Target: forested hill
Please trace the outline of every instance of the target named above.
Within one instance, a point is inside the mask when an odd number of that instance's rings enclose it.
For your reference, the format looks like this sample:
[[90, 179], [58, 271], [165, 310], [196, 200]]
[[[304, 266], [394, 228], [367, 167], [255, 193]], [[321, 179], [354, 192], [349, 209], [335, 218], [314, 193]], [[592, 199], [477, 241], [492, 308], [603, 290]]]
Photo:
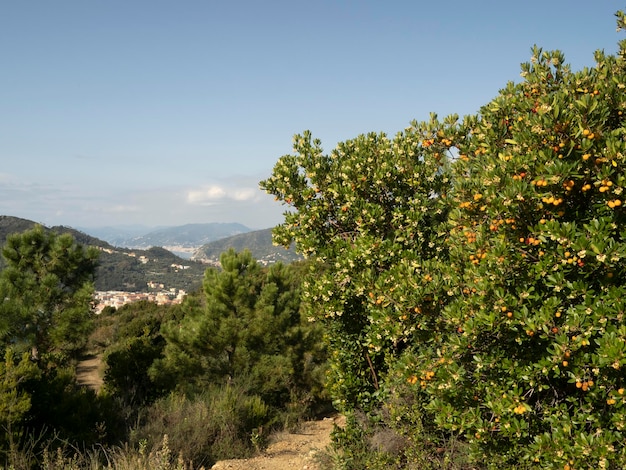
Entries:
[[279, 262], [287, 263], [302, 259], [292, 246], [288, 251], [283, 247], [273, 245], [272, 240], [272, 228], [260, 230], [240, 234], [225, 238], [206, 244], [197, 249], [191, 259], [213, 264], [218, 263], [220, 254], [232, 248], [236, 251], [242, 251], [247, 248], [254, 258], [264, 264]]
[[[206, 266], [199, 262], [183, 259], [162, 248], [154, 247], [147, 250], [136, 250], [114, 247], [106, 242], [69, 227], [56, 226], [44, 228], [60, 233], [69, 233], [81, 244], [98, 247], [101, 251], [98, 267], [96, 273], [96, 290], [103, 291], [117, 290], [121, 291], [146, 292], [154, 289], [149, 287], [147, 283], [155, 283], [157, 289], [183, 289], [189, 292], [200, 287]], [[9, 234], [22, 232], [33, 227], [36, 223], [32, 221], [10, 216], [0, 216], [0, 245], [3, 246]], [[0, 257], [0, 269], [4, 268], [4, 259]]]
[[[19, 233], [32, 228], [37, 223], [33, 221], [16, 217], [0, 215], [0, 245], [3, 246], [8, 236], [14, 233]], [[114, 248], [110, 244], [102, 240], [70, 227], [60, 226], [55, 226], [53, 227], [44, 227], [44, 228], [55, 231], [57, 233], [70, 233], [80, 244], [106, 248]]]

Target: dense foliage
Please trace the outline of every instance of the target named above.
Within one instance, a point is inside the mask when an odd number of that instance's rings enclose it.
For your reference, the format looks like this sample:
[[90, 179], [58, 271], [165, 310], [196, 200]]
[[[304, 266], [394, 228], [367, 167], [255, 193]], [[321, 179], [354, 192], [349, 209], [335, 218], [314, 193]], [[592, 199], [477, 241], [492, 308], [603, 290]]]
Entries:
[[93, 278], [98, 252], [79, 244], [69, 235], [60, 235], [37, 226], [29, 230], [9, 236], [2, 252], [7, 267], [0, 273], [0, 349], [4, 360], [0, 365], [0, 423], [6, 432], [0, 439], [0, 451], [12, 452], [29, 440], [28, 435], [44, 434], [51, 427], [59, 437], [88, 441], [96, 439], [106, 442], [96, 423], [102, 420], [108, 404], [106, 400], [96, 400], [93, 392], [76, 386], [72, 365], [85, 344], [92, 327]]
[[[0, 425], [6, 433], [0, 436], [0, 463], [17, 468], [36, 468], [50, 460], [48, 453], [57, 449], [59, 466], [66, 465], [66, 450], [127, 443], [142, 454], [146, 448], [155, 450], [148, 455], [161, 455], [163, 448], [198, 465], [211, 465], [216, 459], [248, 455], [261, 448], [273, 428], [294, 425], [326, 403], [322, 385], [325, 358], [319, 326], [310, 324], [300, 312], [301, 264], [262, 267], [247, 253], [227, 252], [221, 258], [222, 267], [207, 269], [202, 291], [188, 296], [181, 306], [161, 306], [147, 302], [132, 303], [119, 309], [107, 308], [97, 317], [93, 314], [93, 282], [98, 250], [83, 247], [71, 236], [37, 227], [9, 236], [3, 251], [7, 266], [0, 274], [1, 350], [4, 360], [0, 364]], [[83, 353], [98, 355], [104, 362], [104, 385], [99, 393], [78, 384], [75, 366]]]
[[216, 459], [247, 455], [262, 447], [272, 429], [292, 425], [319, 409], [326, 401], [322, 386], [325, 356], [319, 327], [306, 321], [300, 309], [301, 264], [285, 266], [280, 263], [264, 269], [247, 251], [240, 253], [231, 250], [221, 255], [221, 269], [211, 268], [206, 271], [202, 293], [188, 296], [181, 306], [169, 308], [167, 312], [138, 317], [148, 321], [131, 320], [120, 331], [125, 336], [107, 348], [106, 356], [108, 368], [105, 377], [105, 388], [122, 399], [130, 414], [141, 404], [142, 412], [136, 415], [139, 426], [131, 431], [131, 442], [138, 444], [143, 441], [158, 444], [165, 433], [169, 436], [169, 446], [199, 464], [212, 464]]
[[[308, 133], [295, 137], [295, 154], [282, 157], [262, 187], [293, 208], [273, 234], [277, 243], [296, 243], [299, 250], [324, 266], [326, 275], [311, 277], [304, 293], [313, 317], [328, 330], [331, 362], [330, 390], [338, 406], [352, 417], [348, 429], [336, 436], [347, 468], [398, 465], [438, 466], [458, 458], [450, 442], [459, 443], [471, 461], [491, 467], [518, 466], [549, 468], [623, 468], [626, 464], [624, 437], [626, 402], [625, 394], [624, 261], [626, 246], [624, 226], [626, 67], [626, 41], [614, 57], [597, 51], [595, 67], [572, 73], [561, 53], [533, 48], [531, 62], [522, 65], [522, 83], [508, 85], [475, 116], [414, 124], [393, 139], [371, 133], [340, 144], [327, 156]], [[387, 445], [374, 445], [387, 432]]]
[[206, 271], [203, 287], [204, 298], [201, 305], [184, 305], [189, 311], [183, 316], [167, 323], [162, 329], [166, 343], [163, 358], [156, 361], [150, 371], [153, 380], [174, 389], [204, 388], [209, 384], [240, 384], [251, 393], [259, 395], [268, 405], [281, 408], [294, 401], [313, 399], [310, 392], [319, 384], [323, 353], [319, 329], [303, 319], [300, 310], [300, 266], [276, 264], [263, 269], [247, 251], [240, 253], [231, 250], [221, 255], [221, 270], [211, 268]]
[[[460, 277], [454, 300], [444, 314], [447, 337], [438, 343], [440, 364], [432, 368], [435, 376], [425, 387], [430, 397], [429, 406], [441, 427], [466, 434], [479, 456], [490, 457], [494, 448], [505, 455], [505, 462], [529, 461], [542, 466], [602, 467], [608, 464], [624, 466], [626, 455], [623, 438], [624, 350], [624, 259], [626, 252], [622, 198], [626, 146], [624, 121], [626, 65], [623, 58], [596, 53], [596, 67], [573, 74], [564, 64], [562, 54], [534, 49], [531, 63], [522, 66], [523, 84], [507, 86], [498, 97], [482, 109], [479, 118], [466, 120], [469, 141], [461, 143], [453, 205], [458, 206], [451, 215], [451, 269]], [[463, 333], [450, 336], [455, 327]]]
[[31, 230], [10, 236], [1, 252], [7, 264], [0, 274], [0, 347], [4, 350], [9, 347], [20, 352], [29, 351], [33, 360], [64, 361], [63, 354], [71, 354], [84, 346], [90, 327], [90, 310], [93, 293], [93, 278], [98, 255], [97, 250], [79, 245], [70, 235], [57, 235], [53, 232], [44, 232], [43, 227], [37, 226]]

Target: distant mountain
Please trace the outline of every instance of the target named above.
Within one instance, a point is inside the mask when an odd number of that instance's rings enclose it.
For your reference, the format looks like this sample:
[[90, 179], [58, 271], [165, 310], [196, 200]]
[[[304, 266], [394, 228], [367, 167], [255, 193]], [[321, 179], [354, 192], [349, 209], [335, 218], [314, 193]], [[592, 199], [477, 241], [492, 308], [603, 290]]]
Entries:
[[115, 246], [130, 248], [138, 248], [145, 249], [156, 246], [165, 248], [176, 253], [192, 252], [199, 247], [210, 242], [238, 234], [250, 232], [250, 228], [238, 223], [207, 223], [203, 224], [189, 224], [171, 227], [149, 228], [137, 226], [123, 227], [108, 227], [85, 229], [83, 230], [105, 240]]
[[192, 256], [191, 259], [214, 265], [218, 264], [221, 253], [232, 248], [238, 251], [249, 250], [254, 258], [263, 264], [269, 264], [280, 261], [286, 263], [303, 259], [293, 247], [288, 250], [283, 247], [273, 245], [272, 240], [271, 229], [264, 229], [236, 235], [211, 242], [197, 249]]
[[[122, 248], [117, 248], [106, 242], [85, 233], [69, 227], [58, 226], [47, 228], [58, 233], [69, 233], [80, 243], [87, 246], [94, 246], [100, 249], [99, 265], [96, 272], [95, 286], [96, 290], [103, 291], [115, 290], [137, 292], [147, 292], [154, 289], [183, 289], [189, 292], [200, 287], [206, 267], [202, 263], [184, 259], [163, 248], [155, 247], [145, 250]], [[0, 245], [4, 245], [9, 234], [22, 232], [32, 228], [36, 223], [32, 221], [8, 216], [0, 216]], [[4, 261], [0, 256], [0, 269], [4, 268]], [[149, 287], [148, 282], [157, 287]]]
[[76, 229], [105, 241], [114, 246], [127, 247], [126, 241], [136, 238], [158, 229], [157, 227], [146, 226], [142, 225], [121, 225], [119, 226], [91, 227], [76, 227]]
[[221, 239], [235, 235], [250, 232], [251, 229], [241, 224], [235, 223], [207, 223], [205, 224], [189, 224], [180, 226], [165, 228], [153, 231], [137, 239], [139, 246], [170, 246], [177, 245], [185, 247], [196, 247]]

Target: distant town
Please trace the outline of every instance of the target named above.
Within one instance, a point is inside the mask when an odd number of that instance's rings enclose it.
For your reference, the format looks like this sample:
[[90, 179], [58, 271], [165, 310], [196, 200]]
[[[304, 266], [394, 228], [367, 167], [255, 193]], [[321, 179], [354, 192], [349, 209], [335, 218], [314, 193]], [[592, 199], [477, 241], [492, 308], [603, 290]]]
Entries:
[[[112, 307], [117, 309], [127, 304], [143, 300], [157, 303], [159, 305], [168, 305], [181, 303], [187, 293], [183, 290], [173, 288], [168, 290], [162, 290], [158, 292], [135, 292], [113, 291], [97, 291], [95, 294], [95, 299], [97, 303], [95, 307], [95, 313], [100, 314], [105, 307]], [[149, 283], [148, 285], [153, 288]]]
[[[152, 281], [146, 283], [148, 287], [155, 292], [137, 292], [115, 291], [95, 291], [95, 298], [96, 302], [95, 312], [99, 314], [106, 307], [110, 307], [119, 308], [124, 305], [143, 300], [157, 303], [159, 305], [180, 304], [187, 293], [184, 289], [170, 288], [167, 290], [165, 284]], [[122, 253], [130, 257], [136, 257], [143, 264], [149, 263], [149, 259], [144, 256], [136, 256], [136, 253]], [[172, 264], [170, 267], [177, 271], [189, 269], [187, 265]], [[101, 251], [112, 253], [115, 251], [105, 248], [100, 248]]]

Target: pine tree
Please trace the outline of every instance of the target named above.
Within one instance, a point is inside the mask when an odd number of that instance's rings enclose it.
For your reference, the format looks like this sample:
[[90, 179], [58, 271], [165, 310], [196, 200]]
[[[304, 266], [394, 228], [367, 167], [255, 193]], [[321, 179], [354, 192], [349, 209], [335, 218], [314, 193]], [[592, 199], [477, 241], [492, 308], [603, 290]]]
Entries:
[[98, 254], [95, 248], [86, 248], [78, 244], [70, 234], [60, 235], [37, 226], [31, 230], [9, 236], [2, 252], [8, 266], [0, 273], [0, 349], [10, 345], [19, 352], [30, 351], [33, 360], [55, 356], [57, 361], [79, 350], [86, 342], [91, 323], [90, 319], [93, 288], [93, 280]]
[[189, 298], [182, 307], [183, 317], [169, 322], [161, 329], [167, 342], [163, 358], [155, 362], [151, 369], [151, 376], [156, 383], [182, 386], [197, 385], [239, 383], [251, 394], [258, 394], [269, 404], [284, 405], [291, 397], [303, 392], [297, 387], [308, 388], [316, 381], [314, 377], [323, 358], [319, 330], [302, 319], [300, 309], [300, 277], [295, 274], [298, 268], [279, 264], [266, 269], [261, 267], [247, 250], [239, 254], [232, 250], [221, 255], [221, 270], [211, 268], [206, 272], [203, 287], [204, 298], [201, 303], [194, 297]]

